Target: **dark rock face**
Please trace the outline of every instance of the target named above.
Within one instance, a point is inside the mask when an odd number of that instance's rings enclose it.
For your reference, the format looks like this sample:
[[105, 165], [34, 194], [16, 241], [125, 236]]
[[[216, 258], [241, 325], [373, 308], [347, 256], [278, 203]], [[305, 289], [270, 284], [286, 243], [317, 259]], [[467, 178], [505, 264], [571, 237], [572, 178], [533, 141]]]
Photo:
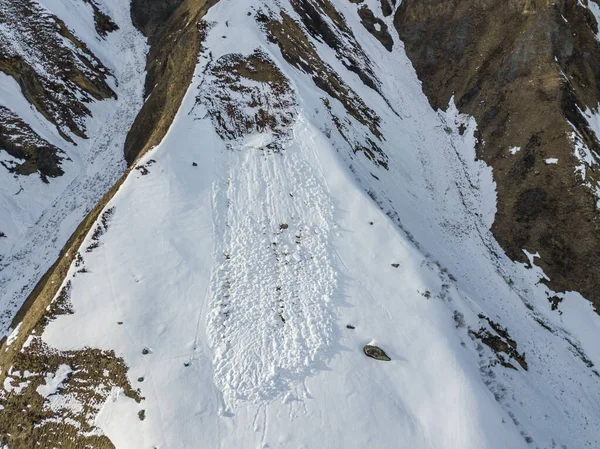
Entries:
[[392, 15], [395, 4], [396, 6], [396, 1], [394, 0], [381, 0], [381, 6], [382, 12], [385, 17]]
[[477, 339], [486, 345], [493, 351], [497, 358], [498, 363], [507, 368], [516, 369], [515, 365], [511, 362], [517, 362], [524, 370], [528, 370], [525, 354], [518, 351], [518, 343], [509, 335], [508, 330], [480, 313], [479, 317], [482, 321], [482, 325], [478, 331], [470, 330], [469, 333], [472, 337]]
[[[542, 255], [536, 261], [551, 279], [550, 287], [559, 291], [577, 290], [600, 307], [600, 216], [592, 189], [600, 179], [599, 161], [585, 162], [579, 154], [582, 146], [588, 149], [592, 159], [596, 159], [600, 146], [582, 111], [596, 108], [600, 99], [600, 47], [595, 35], [598, 25], [590, 11], [577, 1], [513, 0], [498, 2], [491, 0], [403, 0], [396, 12], [394, 23], [433, 107], [445, 109], [453, 96], [460, 111], [474, 116], [478, 124], [479, 140], [477, 156], [493, 167], [498, 194], [498, 209], [492, 231], [511, 259], [526, 262], [522, 249]], [[558, 164], [545, 164], [546, 158], [558, 158]], [[521, 150], [512, 154], [508, 150], [515, 147]]]
[[142, 32], [147, 36], [151, 36], [157, 29], [167, 23], [171, 16], [185, 0], [131, 0], [131, 15], [133, 24]]
[[373, 12], [365, 5], [358, 10], [362, 25], [376, 38], [377, 38], [386, 49], [391, 52], [393, 47], [393, 40], [388, 31], [387, 24], [381, 19], [375, 16]]
[[100, 36], [105, 37], [111, 32], [118, 30], [119, 28], [112, 20], [109, 16], [102, 12], [96, 3], [92, 0], [83, 0], [92, 7], [94, 14], [95, 27], [96, 31]]

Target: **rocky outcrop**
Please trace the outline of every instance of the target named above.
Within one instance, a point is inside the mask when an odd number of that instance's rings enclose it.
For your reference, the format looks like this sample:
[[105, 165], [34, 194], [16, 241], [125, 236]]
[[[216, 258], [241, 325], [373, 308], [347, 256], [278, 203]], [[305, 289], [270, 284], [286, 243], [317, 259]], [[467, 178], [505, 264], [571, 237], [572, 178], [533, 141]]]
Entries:
[[600, 47], [596, 38], [598, 25], [592, 13], [580, 2], [568, 0], [556, 2], [544, 0], [510, 0], [506, 2], [451, 0], [404, 0], [396, 11], [394, 23], [433, 107], [445, 110], [450, 101], [455, 101], [460, 111], [474, 116], [478, 124], [479, 138], [477, 156], [493, 167], [498, 194], [498, 208], [493, 228], [494, 235], [512, 259], [525, 262], [524, 249], [541, 256], [536, 262], [551, 280], [550, 287], [559, 291], [576, 290], [600, 306], [598, 267], [600, 263], [600, 216], [597, 205], [599, 143], [584, 112], [597, 109], [600, 96]]
[[[114, 98], [115, 94], [108, 84], [109, 71], [81, 40], [74, 35], [61, 20], [30, 0], [18, 1], [0, 0], [0, 24], [11, 24], [7, 27], [0, 27], [0, 70], [15, 79], [18, 83], [25, 98], [49, 121], [55, 125], [64, 140], [72, 141], [71, 135], [86, 137], [85, 118], [91, 114], [87, 104], [95, 100]], [[104, 33], [114, 28], [109, 21], [102, 25], [98, 25], [102, 16], [96, 15], [97, 27], [102, 26]]]
[[373, 12], [366, 6], [362, 6], [358, 11], [362, 24], [387, 50], [391, 52], [393, 47], [393, 40], [388, 30], [387, 24], [381, 19], [375, 16]]
[[376, 360], [383, 361], [392, 361], [389, 357], [385, 352], [385, 351], [377, 346], [371, 345], [366, 345], [363, 349], [364, 354], [368, 357]]
[[130, 165], [146, 150], [159, 143], [166, 133], [173, 120], [193, 75], [204, 38], [206, 24], [201, 20], [208, 11], [219, 0], [157, 0], [153, 1], [135, 0], [132, 3], [132, 16], [134, 24], [147, 35], [151, 48], [147, 60], [147, 73], [145, 93], [146, 101], [135, 121], [125, 143], [125, 158]]
[[0, 162], [9, 172], [21, 175], [27, 175], [38, 172], [43, 182], [48, 182], [48, 177], [56, 177], [64, 174], [60, 164], [66, 157], [65, 153], [39, 136], [24, 122], [15, 114], [7, 108], [0, 106], [0, 148], [6, 151], [14, 160]]
[[198, 100], [205, 104], [220, 137], [226, 140], [235, 140], [255, 132], [269, 132], [278, 137], [283, 137], [289, 134], [291, 126], [297, 115], [295, 94], [287, 79], [265, 52], [258, 49], [248, 57], [241, 54], [228, 54], [210, 63], [206, 70], [207, 81], [203, 85]]

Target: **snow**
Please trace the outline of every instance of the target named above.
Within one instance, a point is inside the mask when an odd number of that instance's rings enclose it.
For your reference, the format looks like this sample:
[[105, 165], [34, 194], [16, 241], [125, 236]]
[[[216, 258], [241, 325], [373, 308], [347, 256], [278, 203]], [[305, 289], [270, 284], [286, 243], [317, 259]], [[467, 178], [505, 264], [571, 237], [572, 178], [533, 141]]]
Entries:
[[23, 344], [22, 349], [22, 350], [28, 348], [29, 346], [33, 341], [35, 337], [34, 335], [30, 334], [27, 338]]
[[511, 147], [509, 150], [510, 154], [514, 155], [515, 154], [521, 150], [521, 148], [519, 147]]
[[18, 338], [19, 330], [21, 326], [20, 322], [15, 328], [8, 336], [6, 343], [6, 350], [4, 351], [8, 351], [10, 345]]
[[[64, 387], [65, 382], [73, 372], [72, 368], [67, 364], [60, 365], [55, 373], [47, 373], [45, 377], [45, 384], [38, 386], [36, 392], [46, 399], [44, 407], [54, 412], [58, 412], [63, 415], [70, 412], [76, 415], [82, 413], [84, 406], [73, 394], [61, 394], [60, 392]], [[79, 423], [71, 419], [71, 423], [77, 427], [81, 427]], [[60, 423], [62, 419], [58, 418]]]
[[[238, 146], [229, 146], [219, 138], [204, 106], [195, 106], [208, 58], [200, 57], [192, 83], [174, 122], [162, 143], [138, 161], [149, 164], [147, 176], [133, 171], [107, 206], [115, 211], [95, 250], [82, 253], [87, 271], [74, 277], [75, 267], [69, 273], [74, 314], [61, 316], [47, 326], [42, 339], [60, 351], [91, 347], [113, 350], [126, 361], [130, 383], [140, 387], [145, 400], [139, 405], [115, 388], [94, 421], [118, 448], [156, 447], [233, 448], [259, 447], [519, 449], [529, 447], [599, 447], [600, 423], [592, 419], [600, 406], [600, 379], [577, 353], [580, 349], [593, 364], [600, 364], [600, 349], [596, 343], [600, 320], [586, 300], [573, 293], [566, 293], [559, 312], [551, 310], [542, 270], [533, 263], [544, 254], [527, 252], [532, 268], [509, 261], [489, 231], [497, 208], [492, 169], [474, 158], [476, 121], [458, 113], [453, 100], [444, 111], [433, 111], [400, 44], [390, 54], [364, 30], [351, 2], [333, 1], [378, 71], [383, 93], [399, 114], [339, 62], [334, 51], [315, 41], [320, 54], [379, 116], [385, 141], [378, 142], [389, 158], [389, 171], [375, 165], [361, 154], [354, 154], [331, 121], [311, 77], [289, 66], [244, 9], [223, 0], [210, 10], [207, 20], [215, 22], [205, 44], [214, 60], [227, 53], [247, 54], [262, 47], [291, 81], [297, 101], [296, 119], [278, 154], [264, 147], [274, 136], [260, 133], [246, 136]], [[525, 355], [529, 370], [502, 368], [492, 351], [469, 333], [489, 324], [481, 315], [501, 324]], [[361, 349], [371, 341], [380, 345], [393, 360], [383, 363], [365, 357]], [[354, 119], [348, 118], [350, 137], [360, 140], [369, 131]], [[331, 100], [332, 112], [346, 120], [344, 108]], [[238, 39], [220, 38], [235, 29]], [[136, 417], [141, 408], [147, 412], [144, 422]]]
[[535, 254], [531, 253], [524, 249], [522, 250], [527, 257], [529, 261], [529, 263], [532, 267], [534, 264], [534, 262], [535, 258], [539, 258], [541, 257], [538, 251]]
[[[575, 167], [575, 173], [579, 175], [586, 185], [592, 192], [595, 197], [597, 209], [600, 209], [600, 185], [592, 180], [588, 179], [588, 172], [595, 172], [600, 156], [595, 151], [591, 149], [585, 144], [584, 140], [573, 124], [569, 122], [569, 124], [573, 130], [569, 135], [574, 147], [573, 154], [579, 160], [580, 164]], [[600, 115], [597, 110], [591, 110], [587, 107], [585, 111], [578, 109], [586, 119], [590, 128], [598, 139], [600, 135]]]
[[574, 130], [569, 136], [574, 145], [573, 155], [582, 163], [574, 170], [581, 175], [582, 180], [586, 180], [586, 171], [598, 163], [599, 158], [597, 154], [588, 148], [579, 134], [571, 123], [569, 123]]
[[131, 22], [128, 2], [117, 0], [102, 0], [95, 3], [109, 14], [120, 28], [103, 39], [96, 36], [91, 7], [84, 2], [76, 0], [40, 0], [41, 4], [62, 19], [113, 73], [114, 78], [108, 78], [119, 99], [86, 104], [93, 114], [86, 121], [88, 140], [75, 138], [77, 146], [62, 139], [54, 127], [29, 104], [12, 78], [0, 73], [0, 103], [17, 113], [36, 133], [65, 152], [70, 160], [63, 161], [64, 176], [50, 179], [50, 184], [45, 184], [36, 176], [14, 176], [0, 166], [0, 229], [7, 237], [0, 240], [0, 287], [3, 293], [0, 297], [0, 334], [6, 334], [12, 318], [36, 283], [56, 259], [60, 250], [80, 222], [124, 171], [123, 145], [128, 131], [143, 102], [143, 95], [147, 46], [144, 38]]
[[557, 158], [548, 158], [544, 160], [547, 165], [551, 165], [559, 163]]
[[20, 394], [23, 389], [27, 387], [29, 383], [27, 381], [21, 382], [19, 382], [15, 385], [13, 385], [14, 379], [9, 375], [5, 377], [3, 385], [4, 391], [8, 392], [9, 393]]
[[[311, 124], [301, 120], [294, 129], [295, 141], [282, 155], [264, 155], [255, 151], [227, 153], [205, 119], [200, 124], [182, 112], [164, 142], [149, 157], [158, 161], [149, 175], [130, 178], [116, 196], [114, 220], [100, 247], [85, 260], [94, 275], [74, 278], [75, 315], [65, 316], [49, 326], [43, 339], [65, 349], [88, 342], [105, 347], [117, 347], [131, 366], [131, 379], [143, 374], [153, 387], [143, 391], [148, 418], [142, 422], [127, 422], [127, 428], [118, 417], [135, 415], [133, 402], [120, 397], [105, 404], [101, 429], [121, 448], [148, 445], [185, 447], [195, 442], [203, 447], [303, 446], [392, 447], [399, 443], [417, 447], [443, 444], [450, 433], [462, 447], [519, 447], [520, 437], [505, 430], [503, 414], [478, 378], [476, 365], [468, 375], [456, 358], [467, 357], [456, 339], [448, 341], [446, 335], [454, 327], [441, 304], [425, 300], [414, 287], [424, 289], [436, 276], [427, 269], [422, 273], [412, 258], [418, 253], [352, 181], [329, 149], [318, 162], [317, 149], [327, 149], [327, 139]], [[313, 176], [327, 187], [331, 203], [341, 205], [326, 213], [325, 218], [333, 212], [338, 234], [327, 244], [335, 262], [315, 262], [312, 283], [330, 285], [327, 266], [332, 263], [347, 285], [331, 299], [340, 314], [344, 296], [350, 302], [344, 319], [328, 325], [327, 302], [302, 304], [303, 288], [315, 288], [309, 283], [294, 290], [300, 307], [288, 311], [285, 326], [277, 322], [276, 304], [265, 304], [275, 283], [264, 282], [262, 291], [245, 290], [260, 276], [277, 280], [275, 259], [263, 258], [263, 265], [254, 267], [250, 250], [269, 249], [270, 243], [261, 238], [261, 230], [276, 239], [282, 219], [291, 218], [294, 204], [299, 218], [316, 218], [322, 227], [328, 222], [308, 212], [333, 208], [319, 202], [319, 193], [284, 175], [286, 167], [312, 165]], [[213, 314], [221, 311], [210, 294], [210, 259], [224, 260], [219, 218], [212, 224], [211, 206], [230, 218], [231, 233], [245, 239], [228, 249], [232, 258], [247, 261], [248, 267], [232, 267], [232, 286], [241, 283], [230, 304], [233, 330], [223, 332], [233, 350], [212, 356]], [[383, 367], [365, 359], [360, 348], [376, 337], [394, 360]], [[240, 213], [229, 215], [213, 189], [228, 182], [239, 189], [232, 192], [229, 206]], [[409, 270], [402, 275], [388, 265], [384, 272], [378, 254], [392, 254]], [[316, 234], [305, 243], [308, 252], [319, 257], [320, 237]], [[347, 321], [357, 325], [357, 333], [344, 335], [341, 324]], [[327, 404], [348, 404], [341, 416]], [[256, 183], [257, 187], [235, 178], [240, 171]], [[130, 269], [114, 270], [117, 256]], [[258, 219], [272, 218], [273, 226], [264, 228]], [[278, 201], [285, 195], [289, 196], [288, 211]], [[123, 345], [131, 332], [135, 337], [135, 345]], [[77, 341], [65, 340], [66, 330], [78, 336]], [[220, 148], [219, 154], [206, 155], [205, 148]], [[283, 265], [282, 281], [299, 282], [287, 276]], [[144, 346], [152, 347], [152, 355], [140, 354]], [[379, 421], [365, 420], [365, 409]], [[194, 145], [202, 134], [206, 147]], [[321, 321], [313, 322], [312, 313], [321, 313]], [[96, 301], [101, 297], [111, 299], [104, 306]], [[266, 189], [248, 199], [254, 188]], [[367, 223], [367, 216], [378, 224], [374, 229]], [[282, 206], [283, 212], [267, 209], [273, 205]], [[181, 111], [189, 110], [190, 94]], [[435, 381], [443, 370], [445, 383]], [[200, 160], [199, 167], [191, 167], [191, 160]], [[86, 289], [86, 296], [78, 296], [78, 289]], [[249, 221], [254, 227], [238, 228]], [[310, 184], [310, 178], [297, 177]]]
[[[229, 153], [221, 181], [217, 180], [213, 189], [213, 206], [217, 212], [215, 219], [216, 246], [213, 253], [223, 261], [213, 269], [209, 320], [207, 324], [208, 339], [214, 353], [215, 377], [218, 386], [223, 390], [225, 403], [230, 406], [241, 400], [260, 403], [279, 395], [300, 377], [305, 377], [312, 367], [326, 356], [331, 339], [333, 319], [328, 302], [336, 287], [333, 265], [333, 255], [328, 247], [333, 219], [331, 202], [321, 182], [312, 175], [313, 170], [302, 155], [314, 143], [310, 135], [302, 135], [302, 148], [288, 147], [284, 158], [266, 154], [264, 149]], [[296, 135], [302, 131], [294, 129]]]
[[57, 393], [63, 387], [63, 383], [69, 376], [73, 371], [69, 365], [62, 364], [58, 368], [56, 373], [48, 373], [45, 378], [45, 384], [37, 387], [36, 391], [42, 396], [46, 398]]
[[[596, 136], [597, 139], [600, 139], [600, 114], [597, 107], [594, 111], [588, 108], [587, 107], [585, 111], [579, 108], [580, 113], [585, 117], [590, 127]], [[589, 2], [592, 3], [594, 2]]]

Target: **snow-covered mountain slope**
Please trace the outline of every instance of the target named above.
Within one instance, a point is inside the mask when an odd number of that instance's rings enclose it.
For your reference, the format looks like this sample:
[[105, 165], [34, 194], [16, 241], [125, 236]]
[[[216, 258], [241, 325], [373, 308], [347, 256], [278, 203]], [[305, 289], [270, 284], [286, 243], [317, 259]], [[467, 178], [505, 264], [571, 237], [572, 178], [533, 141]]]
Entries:
[[0, 333], [4, 336], [16, 312], [35, 285], [54, 262], [65, 243], [80, 222], [125, 170], [123, 143], [143, 100], [146, 46], [145, 38], [132, 26], [128, 2], [117, 1], [49, 0], [15, 2], [7, 0], [0, 2], [0, 139]]
[[[9, 448], [40, 447], [193, 448], [562, 448], [596, 448], [600, 442], [599, 350], [596, 343], [600, 322], [590, 303], [575, 292], [565, 293], [558, 312], [547, 299], [555, 294], [540, 282], [545, 274], [533, 264], [513, 263], [490, 234], [496, 208], [492, 169], [474, 159], [477, 123], [450, 103], [445, 112], [432, 110], [400, 41], [392, 32], [391, 18], [366, 19], [385, 15], [377, 1], [367, 0], [359, 5], [341, 0], [248, 1], [240, 3], [223, 0], [210, 9], [201, 27], [205, 36], [193, 79], [164, 141], [141, 158], [87, 235], [60, 287], [48, 285], [58, 292], [41, 321], [26, 316], [2, 349], [4, 388], [0, 393], [0, 427]], [[391, 357], [389, 363], [364, 357], [363, 346], [377, 344]]]

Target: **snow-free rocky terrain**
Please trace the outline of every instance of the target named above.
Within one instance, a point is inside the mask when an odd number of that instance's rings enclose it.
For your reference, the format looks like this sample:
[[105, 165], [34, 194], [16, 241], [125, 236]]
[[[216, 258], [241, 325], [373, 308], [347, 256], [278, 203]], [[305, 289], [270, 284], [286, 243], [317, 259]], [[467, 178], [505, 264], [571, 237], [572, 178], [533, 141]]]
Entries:
[[[5, 449], [62, 448], [291, 448], [572, 449], [600, 447], [600, 319], [587, 292], [593, 283], [585, 274], [555, 283], [542, 268], [548, 245], [536, 238], [548, 212], [566, 209], [570, 195], [526, 193], [514, 219], [529, 234], [511, 239], [498, 223], [497, 205], [542, 186], [530, 176], [580, 178], [574, 191], [596, 195], [598, 107], [581, 108], [577, 123], [564, 116], [564, 153], [551, 153], [544, 145], [548, 130], [540, 124], [538, 146], [509, 145], [490, 130], [491, 119], [470, 103], [478, 93], [432, 96], [434, 81], [446, 90], [458, 73], [489, 97], [492, 88], [461, 67], [442, 85], [438, 55], [414, 37], [449, 34], [447, 22], [432, 35], [411, 11], [412, 1], [284, 0], [204, 1], [30, 0], [24, 2], [0, 1], [0, 237], [0, 300], [7, 337], [0, 349], [0, 448]], [[510, 191], [507, 179], [484, 149], [504, 145], [502, 159], [514, 158], [519, 191]], [[570, 14], [581, 14], [597, 25], [600, 7], [591, 0], [560, 5]], [[511, 8], [524, 15], [547, 14], [548, 2], [511, 0]], [[566, 238], [575, 269], [587, 259], [557, 226], [553, 241]], [[383, 362], [365, 356], [365, 345], [379, 346], [392, 360]], [[557, 82], [576, 84], [581, 78], [557, 69]], [[28, 84], [24, 64], [43, 81]], [[591, 239], [596, 217], [580, 231]], [[506, 255], [520, 241], [522, 257]], [[494, 106], [511, 115], [518, 104]], [[548, 106], [555, 128], [560, 110]], [[534, 71], [514, 74], [518, 77], [537, 79]], [[523, 153], [527, 169], [518, 172]], [[532, 128], [523, 121], [523, 138]], [[52, 67], [61, 60], [65, 73]]]

